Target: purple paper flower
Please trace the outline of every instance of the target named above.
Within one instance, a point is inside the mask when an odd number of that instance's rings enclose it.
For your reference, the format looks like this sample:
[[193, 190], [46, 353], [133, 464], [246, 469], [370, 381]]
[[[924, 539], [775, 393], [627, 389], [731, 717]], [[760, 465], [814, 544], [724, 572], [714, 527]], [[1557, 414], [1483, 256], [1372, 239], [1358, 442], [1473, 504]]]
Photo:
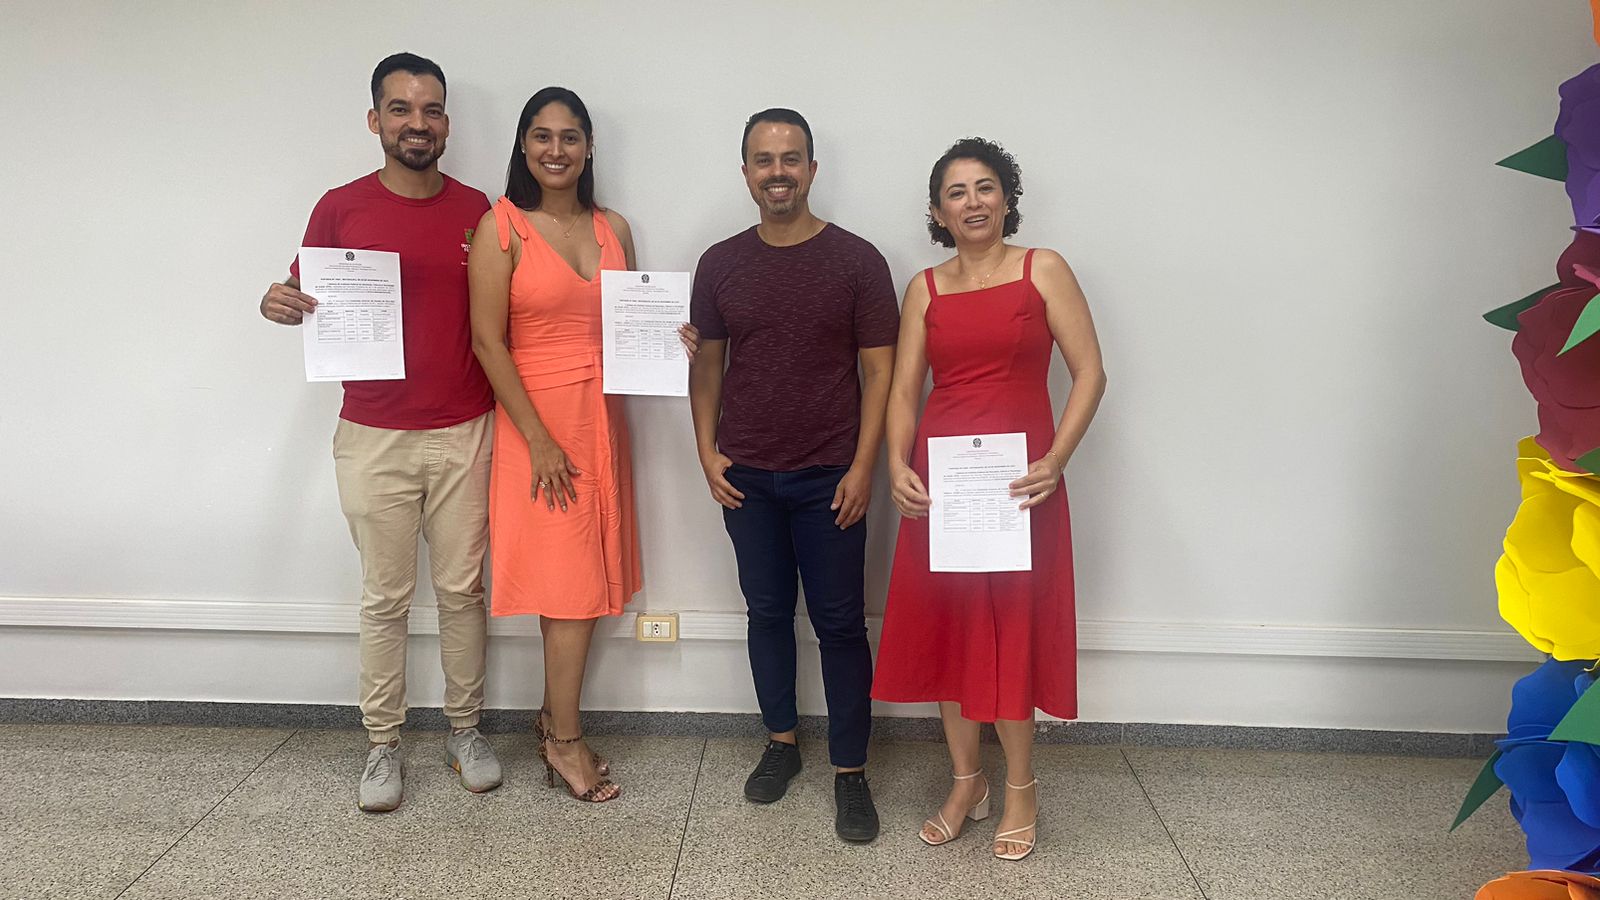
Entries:
[[1567, 145], [1568, 172], [1566, 189], [1573, 207], [1576, 223], [1579, 227], [1600, 225], [1600, 64], [1595, 64], [1561, 85], [1559, 89], [1561, 100], [1554, 133]]
[[1548, 736], [1583, 693], [1595, 683], [1595, 676], [1586, 671], [1594, 662], [1550, 660], [1515, 684], [1507, 737], [1497, 742], [1502, 754], [1493, 769], [1511, 792], [1511, 811], [1525, 832], [1531, 868], [1600, 873], [1600, 747], [1582, 742], [1552, 742]]

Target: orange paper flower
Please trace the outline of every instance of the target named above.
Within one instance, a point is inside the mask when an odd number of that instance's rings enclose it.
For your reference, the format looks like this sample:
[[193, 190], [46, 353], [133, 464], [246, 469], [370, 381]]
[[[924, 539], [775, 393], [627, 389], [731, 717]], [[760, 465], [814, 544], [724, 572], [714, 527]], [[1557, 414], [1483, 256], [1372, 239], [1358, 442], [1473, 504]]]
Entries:
[[1600, 900], [1600, 878], [1570, 872], [1549, 870], [1537, 870], [1513, 873], [1483, 886], [1475, 896], [1475, 900]]

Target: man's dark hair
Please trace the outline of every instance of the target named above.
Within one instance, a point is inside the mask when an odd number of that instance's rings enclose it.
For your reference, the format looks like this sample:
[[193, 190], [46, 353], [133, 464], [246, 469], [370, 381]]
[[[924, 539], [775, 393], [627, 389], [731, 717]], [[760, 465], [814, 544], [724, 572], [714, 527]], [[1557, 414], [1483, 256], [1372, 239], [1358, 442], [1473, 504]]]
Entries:
[[747, 159], [749, 134], [758, 123], [767, 122], [795, 125], [802, 130], [806, 138], [807, 162], [815, 158], [813, 136], [809, 125], [803, 116], [794, 110], [786, 108], [770, 108], [753, 114], [745, 123], [741, 144], [741, 163]]
[[530, 210], [538, 207], [542, 199], [541, 187], [529, 169], [522, 145], [522, 141], [538, 112], [551, 103], [559, 103], [567, 107], [579, 122], [591, 151], [578, 178], [576, 193], [580, 206], [586, 210], [595, 208], [595, 185], [594, 160], [592, 155], [593, 127], [590, 115], [584, 103], [575, 92], [563, 87], [553, 86], [541, 89], [527, 101], [518, 120], [509, 162], [505, 196], [521, 209]]
[[430, 75], [438, 79], [442, 88], [446, 86], [445, 76], [441, 68], [431, 60], [406, 51], [392, 55], [382, 60], [373, 71], [371, 82], [371, 89], [373, 109], [379, 109], [382, 99], [382, 83], [387, 76], [395, 72], [404, 72], [415, 75]]
[[[929, 203], [932, 208], [940, 207], [940, 193], [946, 171], [951, 163], [958, 159], [968, 159], [976, 161], [991, 169], [999, 180], [1007, 208], [1003, 222], [1002, 237], [1010, 237], [1017, 232], [1021, 219], [1018, 202], [1023, 192], [1020, 169], [1014, 157], [998, 144], [980, 137], [969, 137], [956, 142], [935, 163], [929, 178]], [[955, 247], [955, 238], [946, 227], [938, 224], [930, 209], [927, 224], [932, 242], [947, 247]]]

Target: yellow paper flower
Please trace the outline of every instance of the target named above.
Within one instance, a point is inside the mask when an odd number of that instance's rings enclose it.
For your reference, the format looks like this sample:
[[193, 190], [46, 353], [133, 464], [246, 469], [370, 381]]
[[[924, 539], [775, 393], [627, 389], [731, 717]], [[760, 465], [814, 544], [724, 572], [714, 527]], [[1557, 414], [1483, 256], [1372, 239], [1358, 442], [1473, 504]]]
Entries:
[[1519, 442], [1518, 471], [1524, 498], [1505, 536], [1504, 553], [1495, 570], [1501, 616], [1537, 649], [1560, 660], [1600, 658], [1600, 477], [1563, 470], [1531, 437]]

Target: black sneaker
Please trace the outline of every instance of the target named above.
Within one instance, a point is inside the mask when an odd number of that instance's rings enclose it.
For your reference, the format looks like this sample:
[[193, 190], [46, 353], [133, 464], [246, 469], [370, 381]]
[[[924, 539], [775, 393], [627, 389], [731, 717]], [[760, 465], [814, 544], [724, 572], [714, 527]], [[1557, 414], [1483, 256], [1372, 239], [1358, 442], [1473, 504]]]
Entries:
[[801, 756], [797, 746], [770, 739], [758, 764], [745, 783], [744, 793], [747, 799], [760, 803], [769, 803], [777, 801], [785, 795], [788, 783], [802, 768]]
[[879, 834], [880, 823], [867, 780], [863, 772], [836, 773], [834, 789], [836, 808], [836, 832], [840, 838], [848, 842], [863, 843], [873, 841]]

